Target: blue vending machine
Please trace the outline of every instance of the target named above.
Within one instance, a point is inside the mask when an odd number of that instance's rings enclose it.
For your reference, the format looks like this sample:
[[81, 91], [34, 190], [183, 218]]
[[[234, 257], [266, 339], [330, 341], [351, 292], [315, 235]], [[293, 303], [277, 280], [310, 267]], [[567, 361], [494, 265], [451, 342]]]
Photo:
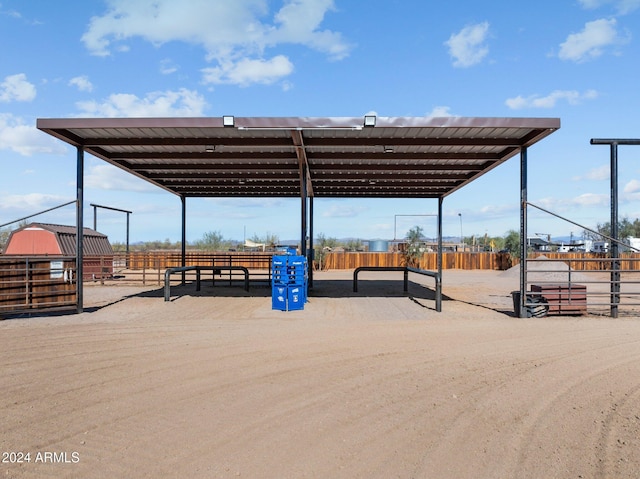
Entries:
[[297, 255], [288, 255], [284, 256], [273, 256], [272, 263], [272, 309], [285, 311], [296, 310], [302, 310], [307, 299], [307, 287], [308, 283], [307, 276], [307, 262], [305, 257]]

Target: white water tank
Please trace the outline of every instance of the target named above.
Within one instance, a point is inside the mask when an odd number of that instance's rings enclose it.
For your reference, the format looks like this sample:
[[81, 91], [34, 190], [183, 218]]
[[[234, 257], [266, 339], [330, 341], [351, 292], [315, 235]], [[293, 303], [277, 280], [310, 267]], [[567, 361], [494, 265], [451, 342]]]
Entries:
[[385, 240], [372, 240], [374, 241], [369, 241], [369, 252], [388, 252], [389, 248], [389, 242]]

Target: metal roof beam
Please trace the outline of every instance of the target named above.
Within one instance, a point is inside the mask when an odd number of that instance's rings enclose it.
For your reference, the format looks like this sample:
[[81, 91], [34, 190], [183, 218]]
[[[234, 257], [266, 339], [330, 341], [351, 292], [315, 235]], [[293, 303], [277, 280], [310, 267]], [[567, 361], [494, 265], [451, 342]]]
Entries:
[[313, 197], [313, 187], [308, 159], [305, 147], [305, 142], [300, 130], [291, 130], [291, 137], [295, 146], [295, 149], [299, 165], [301, 185], [301, 192], [305, 190], [305, 184], [306, 186], [307, 196]]
[[492, 138], [452, 137], [443, 138], [421, 137], [410, 138], [402, 137], [375, 138], [375, 137], [358, 138], [357, 142], [352, 138], [348, 137], [330, 138], [307, 138], [306, 143], [307, 148], [322, 147], [353, 146], [356, 142], [359, 147], [409, 146], [466, 146], [470, 147], [493, 146], [504, 146], [521, 147], [521, 141], [519, 137], [509, 138], [500, 137]]
[[133, 138], [113, 137], [106, 138], [100, 137], [98, 138], [87, 138], [83, 140], [83, 147], [129, 146], [209, 146], [207, 145], [215, 146], [254, 147], [258, 148], [263, 147], [293, 147], [289, 138], [255, 138], [233, 137], [152, 137]]

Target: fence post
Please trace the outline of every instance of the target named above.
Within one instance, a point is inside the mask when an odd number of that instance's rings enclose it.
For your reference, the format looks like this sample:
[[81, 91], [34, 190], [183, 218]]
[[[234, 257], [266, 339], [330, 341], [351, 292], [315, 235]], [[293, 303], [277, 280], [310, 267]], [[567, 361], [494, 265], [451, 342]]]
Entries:
[[25, 303], [28, 307], [31, 303], [30, 302], [31, 291], [30, 284], [30, 269], [29, 258], [27, 258], [25, 262]]
[[143, 279], [143, 285], [146, 286], [146, 258], [143, 257], [142, 265], [143, 269], [142, 275]]

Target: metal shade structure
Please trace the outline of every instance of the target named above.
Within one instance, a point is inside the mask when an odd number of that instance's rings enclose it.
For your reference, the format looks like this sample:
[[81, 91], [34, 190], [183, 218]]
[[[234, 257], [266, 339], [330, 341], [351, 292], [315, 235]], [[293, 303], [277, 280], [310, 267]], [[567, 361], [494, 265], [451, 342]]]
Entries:
[[550, 134], [560, 127], [559, 120], [551, 118], [377, 117], [366, 116], [375, 119], [374, 126], [365, 126], [365, 118], [233, 118], [232, 126], [225, 126], [222, 118], [164, 118], [38, 119], [38, 128], [66, 142], [175, 194], [186, 197], [300, 197], [302, 181], [309, 197], [440, 198], [447, 196]]
[[[301, 230], [301, 249], [306, 253], [308, 202], [313, 219], [313, 198], [435, 198], [439, 205], [439, 236], [441, 236], [441, 206], [444, 198], [518, 154], [526, 156], [526, 149], [560, 128], [559, 118], [394, 117], [380, 117], [369, 115], [363, 117], [235, 117], [163, 118], [93, 118], [37, 119], [37, 128], [77, 148], [79, 192], [83, 174], [82, 157], [86, 152], [179, 196], [183, 203], [183, 249], [185, 245], [184, 222], [186, 197], [298, 197], [302, 199]], [[78, 221], [81, 228], [82, 194], [78, 194]]]

